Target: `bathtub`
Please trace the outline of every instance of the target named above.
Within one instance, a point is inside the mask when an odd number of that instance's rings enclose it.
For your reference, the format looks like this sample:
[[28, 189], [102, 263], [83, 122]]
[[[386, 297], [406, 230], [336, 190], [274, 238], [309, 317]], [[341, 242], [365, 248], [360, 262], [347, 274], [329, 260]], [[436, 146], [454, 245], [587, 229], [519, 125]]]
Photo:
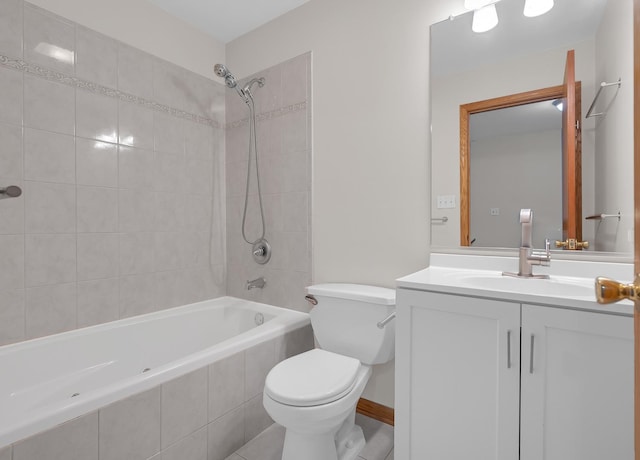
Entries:
[[5, 346], [0, 349], [0, 448], [102, 408], [110, 404], [158, 386], [217, 361], [302, 328], [309, 329], [309, 314], [229, 297], [220, 298]]

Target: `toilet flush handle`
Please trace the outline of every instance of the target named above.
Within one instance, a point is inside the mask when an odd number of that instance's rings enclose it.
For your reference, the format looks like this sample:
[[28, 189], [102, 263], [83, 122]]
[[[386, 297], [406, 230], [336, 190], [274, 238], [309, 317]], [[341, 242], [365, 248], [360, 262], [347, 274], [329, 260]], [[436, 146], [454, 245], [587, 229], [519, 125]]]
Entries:
[[377, 323], [377, 327], [381, 329], [383, 329], [387, 324], [388, 323], [396, 317], [396, 313], [394, 310], [388, 317]]

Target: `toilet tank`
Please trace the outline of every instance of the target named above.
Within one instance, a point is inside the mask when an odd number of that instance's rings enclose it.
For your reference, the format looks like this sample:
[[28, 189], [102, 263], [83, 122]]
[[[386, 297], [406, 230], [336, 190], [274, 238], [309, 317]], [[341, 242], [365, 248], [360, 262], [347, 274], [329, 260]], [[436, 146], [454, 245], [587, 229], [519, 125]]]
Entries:
[[317, 341], [322, 349], [355, 358], [364, 364], [370, 365], [388, 362], [394, 358], [395, 348], [395, 320], [391, 320], [382, 329], [376, 325], [395, 311], [395, 290], [367, 285], [333, 283], [309, 286], [306, 291], [318, 301], [310, 313], [312, 326]]

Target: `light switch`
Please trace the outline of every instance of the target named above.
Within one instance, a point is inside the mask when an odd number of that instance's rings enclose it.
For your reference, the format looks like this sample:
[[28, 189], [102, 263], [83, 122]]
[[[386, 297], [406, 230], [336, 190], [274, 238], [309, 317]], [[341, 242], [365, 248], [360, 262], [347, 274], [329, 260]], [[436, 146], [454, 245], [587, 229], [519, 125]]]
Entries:
[[455, 208], [456, 206], [456, 196], [454, 195], [438, 195], [437, 198], [437, 207], [438, 209], [442, 209]]

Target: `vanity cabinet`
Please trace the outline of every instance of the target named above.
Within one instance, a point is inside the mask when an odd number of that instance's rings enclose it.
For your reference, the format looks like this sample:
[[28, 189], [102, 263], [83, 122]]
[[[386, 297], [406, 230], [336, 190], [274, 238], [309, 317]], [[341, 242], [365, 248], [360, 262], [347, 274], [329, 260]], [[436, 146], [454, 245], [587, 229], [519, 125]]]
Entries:
[[398, 289], [397, 299], [396, 394], [396, 453], [398, 458], [416, 460], [478, 459], [483, 460], [546, 460], [633, 459], [633, 322], [631, 317], [498, 300], [407, 289]]

